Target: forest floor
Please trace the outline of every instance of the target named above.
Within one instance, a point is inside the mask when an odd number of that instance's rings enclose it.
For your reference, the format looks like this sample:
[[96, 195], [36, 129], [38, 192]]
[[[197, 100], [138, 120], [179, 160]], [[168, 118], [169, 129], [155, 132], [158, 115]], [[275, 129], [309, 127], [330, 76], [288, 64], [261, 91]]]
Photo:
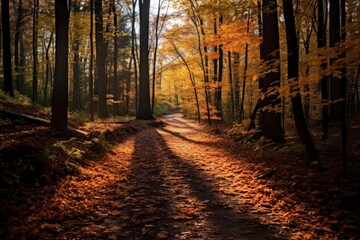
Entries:
[[[221, 128], [212, 128], [201, 126], [179, 114], [173, 114], [156, 121], [132, 121], [128, 123], [102, 122], [81, 126], [75, 121], [70, 121], [74, 126], [91, 133], [89, 138], [84, 140], [71, 137], [61, 137], [43, 127], [1, 117], [0, 141], [0, 239], [250, 239], [360, 239], [360, 193], [359, 138], [350, 140], [351, 147], [358, 150], [350, 152], [349, 180], [342, 180], [337, 141], [320, 145], [325, 170], [319, 173], [314, 166], [306, 166], [303, 152], [291, 141], [286, 145], [276, 145], [265, 140], [255, 141], [243, 134], [242, 138], [228, 137], [235, 134]], [[37, 110], [23, 109], [7, 103], [6, 107], [35, 115]], [[356, 132], [360, 135], [360, 128], [353, 124], [352, 133]], [[46, 117], [46, 113], [37, 113], [39, 117]]]

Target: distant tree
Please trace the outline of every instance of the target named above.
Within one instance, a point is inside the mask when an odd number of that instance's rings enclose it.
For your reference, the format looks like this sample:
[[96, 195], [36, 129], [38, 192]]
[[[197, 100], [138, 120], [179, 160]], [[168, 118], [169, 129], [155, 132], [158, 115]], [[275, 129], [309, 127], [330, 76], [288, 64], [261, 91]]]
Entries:
[[149, 66], [149, 24], [150, 4], [150, 0], [139, 0], [140, 18], [140, 72], [139, 95], [139, 107], [136, 118], [146, 120], [153, 119], [152, 113], [150, 105], [150, 97]]
[[2, 19], [2, 27], [3, 35], [2, 33], [3, 39], [3, 57], [4, 79], [4, 90], [5, 94], [9, 94], [10, 96], [14, 97], [13, 85], [12, 76], [11, 50], [10, 31], [10, 26], [9, 5], [9, 1], [7, 0], [3, 0], [1, 1]]
[[69, 15], [68, 2], [63, 0], [55, 0], [55, 20], [56, 42], [55, 65], [55, 73], [54, 82], [52, 103], [52, 107], [51, 128], [55, 129], [58, 131], [65, 132], [67, 131], [68, 109], [68, 37], [69, 19]]
[[104, 42], [103, 21], [103, 17], [102, 0], [95, 0], [95, 16], [96, 22], [95, 20], [96, 42], [96, 58], [97, 76], [98, 96], [99, 118], [107, 118], [109, 115], [107, 106], [106, 85], [107, 81], [105, 71], [105, 46]]

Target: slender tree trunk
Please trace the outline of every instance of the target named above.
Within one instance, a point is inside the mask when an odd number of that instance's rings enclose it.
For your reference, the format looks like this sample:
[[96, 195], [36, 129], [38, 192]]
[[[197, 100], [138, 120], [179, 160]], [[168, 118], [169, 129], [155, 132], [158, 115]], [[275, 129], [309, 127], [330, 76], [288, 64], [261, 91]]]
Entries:
[[55, 0], [55, 15], [56, 37], [56, 43], [55, 66], [55, 75], [53, 93], [52, 103], [52, 107], [51, 128], [63, 132], [63, 133], [67, 131], [68, 109], [68, 39], [69, 17], [69, 13], [67, 1], [59, 0]]
[[14, 56], [15, 58], [15, 70], [17, 74], [16, 77], [16, 86], [18, 90], [22, 93], [23, 93], [24, 78], [23, 72], [24, 72], [23, 66], [21, 66], [21, 54], [23, 54], [19, 52], [20, 45], [20, 41], [22, 41], [22, 35], [23, 35], [21, 27], [22, 22], [23, 18], [23, 7], [22, 0], [19, 0], [18, 5], [18, 15], [16, 23], [15, 38]]
[[229, 75], [230, 94], [231, 103], [231, 107], [232, 117], [234, 117], [235, 111], [234, 94], [233, 77], [232, 62], [231, 51], [228, 51], [228, 59]]
[[[263, 36], [263, 24], [262, 7], [261, 0], [258, 0], [257, 2], [258, 22], [258, 27], [259, 37], [262, 38]], [[255, 128], [255, 123], [257, 112], [261, 107], [262, 103], [262, 99], [258, 99], [257, 103], [253, 111], [250, 116], [250, 122], [248, 130]], [[263, 42], [261, 42], [259, 46], [260, 54], [260, 59], [263, 64], [264, 59]], [[260, 77], [259, 80], [259, 88], [262, 92], [265, 90], [264, 87], [264, 78]], [[259, 122], [262, 122], [263, 116], [262, 112], [261, 114], [260, 112], [260, 117]], [[285, 109], [283, 106], [283, 110]]]
[[174, 48], [176, 52], [183, 62], [188, 72], [191, 83], [194, 91], [194, 95], [196, 102], [197, 110], [198, 122], [200, 123], [201, 121], [200, 106], [197, 92], [195, 78], [194, 74], [191, 70], [188, 64], [183, 56], [178, 49], [175, 44], [171, 42], [171, 43]]
[[9, 94], [12, 97], [14, 97], [13, 85], [12, 74], [11, 51], [10, 29], [9, 3], [9, 0], [2, 0], [1, 8], [2, 12], [2, 18], [3, 36], [2, 34], [3, 40], [3, 57], [4, 79], [4, 90], [5, 94]]
[[[320, 70], [321, 81], [320, 79], [321, 85], [322, 108], [322, 139], [324, 140], [328, 138], [328, 121], [329, 123], [328, 116], [328, 111], [329, 113], [328, 104], [328, 79], [323, 72], [327, 67], [327, 62], [323, 62], [320, 67], [321, 71]], [[324, 7], [323, 0], [318, 0], [318, 22], [317, 43], [318, 49], [325, 48], [326, 46], [326, 22], [325, 18], [327, 17], [327, 14], [324, 14]]]
[[35, 102], [37, 101], [38, 93], [38, 82], [37, 69], [38, 53], [37, 49], [38, 39], [38, 14], [39, 4], [39, 0], [34, 0], [34, 4], [33, 21], [33, 41], [32, 45], [33, 49], [33, 86], [32, 97], [32, 101]]
[[130, 106], [130, 94], [129, 96], [131, 89], [131, 75], [132, 68], [133, 58], [130, 58], [130, 62], [129, 62], [127, 78], [126, 82], [125, 97], [125, 113], [126, 115], [129, 114]]
[[150, 0], [139, 0], [140, 18], [140, 72], [139, 95], [139, 107], [136, 118], [146, 120], [153, 119], [152, 112], [150, 106], [150, 97], [149, 66], [149, 24], [150, 4]]
[[[245, 91], [246, 89], [246, 78], [248, 66], [248, 43], [246, 43], [245, 46], [245, 60], [244, 67], [243, 84], [243, 88], [241, 102], [240, 111], [239, 118], [240, 116], [240, 121], [242, 121], [244, 116], [243, 117], [244, 109]], [[251, 14], [250, 10], [248, 10], [247, 27], [247, 34], [249, 34], [250, 20], [250, 14]]]
[[357, 101], [357, 111], [360, 112], [360, 100], [359, 85], [359, 79], [358, 77], [355, 84], [355, 88], [356, 94], [355, 92], [357, 100], [356, 103]]
[[135, 28], [136, 14], [136, 8], [137, 0], [133, 0], [132, 3], [132, 24], [131, 22], [132, 30], [132, 45], [131, 49], [132, 57], [134, 64], [134, 71], [135, 99], [135, 112], [137, 115], [138, 109], [138, 78], [137, 53], [136, 48], [137, 50], [136, 43], [137, 45]]
[[[286, 30], [288, 66], [288, 79], [295, 79], [295, 81], [299, 81], [298, 80], [299, 71], [298, 73], [299, 61], [298, 43], [297, 38], [295, 20], [294, 18], [292, 1], [283, 1], [283, 6]], [[297, 94], [291, 98], [293, 108], [293, 112], [296, 128], [301, 142], [306, 146], [307, 152], [309, 156], [311, 161], [319, 161], [318, 154], [309, 131], [303, 111], [302, 106], [302, 101], [299, 89], [294, 89], [294, 88], [290, 91], [297, 91]]]
[[[330, 106], [330, 120], [341, 120], [341, 104], [340, 102], [342, 95], [341, 91], [342, 87], [342, 83], [341, 79], [336, 77], [337, 76], [332, 75], [330, 85], [330, 98], [332, 102]], [[330, 47], [336, 47], [340, 42], [340, 9], [339, 0], [330, 0], [330, 40]], [[330, 59], [330, 62], [332, 65], [335, 64], [336, 59]], [[333, 102], [336, 101], [336, 103]]]
[[[79, 30], [78, 30], [81, 26], [79, 25], [77, 21], [73, 21], [73, 26], [74, 30], [73, 37], [73, 44], [72, 48], [73, 52], [73, 99], [72, 106], [73, 110], [78, 111], [82, 109], [81, 96], [80, 72], [80, 37]], [[74, 18], [78, 17], [78, 16], [80, 12], [80, 7], [76, 0], [73, 3], [73, 14]]]
[[93, 72], [94, 52], [93, 36], [94, 16], [94, 0], [90, 0], [90, 57], [89, 76], [89, 104], [90, 120], [93, 121], [94, 121], [94, 106], [93, 99], [94, 89]]
[[99, 118], [106, 118], [109, 116], [107, 104], [106, 87], [107, 83], [105, 71], [105, 47], [104, 43], [103, 24], [103, 17], [102, 0], [95, 0], [95, 14], [96, 22], [95, 20], [96, 42], [96, 60], [97, 74], [98, 96], [99, 102], [98, 100], [99, 112]]
[[[224, 58], [223, 48], [222, 44], [220, 44], [218, 49], [219, 53], [218, 68], [218, 74], [217, 81], [218, 83], [216, 92], [217, 94], [217, 108], [219, 113], [218, 115], [222, 120], [222, 88], [223, 72], [224, 62], [223, 64]], [[219, 18], [219, 26], [220, 28], [223, 22], [223, 15], [221, 14]]]
[[[201, 35], [204, 40], [205, 36], [205, 32], [203, 28], [203, 22], [200, 16], [197, 14], [196, 9], [194, 2], [190, 0], [192, 12], [193, 12], [193, 23], [195, 26], [197, 34], [198, 46], [198, 51], [200, 56], [201, 66], [203, 71], [204, 83], [204, 87], [205, 99], [207, 115], [208, 123], [210, 126], [211, 124], [210, 108], [209, 103], [209, 93], [208, 89], [209, 81], [209, 74], [208, 61], [207, 50], [207, 46], [204, 45], [202, 49], [201, 37]], [[197, 18], [199, 20], [199, 24], [197, 20]], [[204, 50], [204, 55], [203, 53]]]
[[[342, 159], [343, 177], [346, 179], [348, 175], [348, 159], [347, 154], [348, 132], [347, 127], [348, 129], [347, 122], [347, 70], [345, 66], [342, 70], [341, 89], [341, 100], [342, 98], [341, 107], [341, 121], [342, 143]], [[341, 0], [341, 39], [344, 45], [345, 45], [346, 39], [346, 11], [345, 0]], [[346, 58], [346, 51], [344, 48], [343, 58]]]
[[46, 47], [45, 53], [46, 65], [45, 80], [43, 92], [45, 101], [47, 101], [48, 97], [48, 91], [49, 79], [51, 74], [50, 70], [51, 71], [50, 55], [49, 53], [52, 42], [53, 37], [54, 35], [54, 31], [52, 31], [50, 37], [48, 45]]
[[234, 88], [234, 94], [235, 110], [235, 114], [237, 120], [241, 116], [237, 115], [240, 113], [240, 72], [240, 54], [236, 52], [234, 52], [233, 55], [233, 70]]
[[118, 65], [118, 33], [117, 26], [118, 28], [117, 21], [117, 16], [116, 9], [115, 0], [112, 0], [111, 6], [112, 10], [114, 26], [115, 31], [113, 39], [114, 43], [113, 67], [113, 86], [114, 102], [115, 100], [113, 111], [114, 116], [116, 116], [120, 114], [120, 106], [125, 104], [123, 102], [119, 105], [120, 95], [120, 93], [123, 98], [124, 94], [123, 83], [121, 83], [120, 91], [119, 95], [118, 80], [118, 71], [117, 73]]
[[154, 50], [152, 76], [152, 102], [151, 107], [152, 113], [154, 113], [155, 99], [155, 95], [156, 77], [156, 68], [157, 54], [159, 38], [159, 23], [161, 7], [161, 0], [159, 0], [158, 3], [158, 8], [155, 26], [155, 39]]

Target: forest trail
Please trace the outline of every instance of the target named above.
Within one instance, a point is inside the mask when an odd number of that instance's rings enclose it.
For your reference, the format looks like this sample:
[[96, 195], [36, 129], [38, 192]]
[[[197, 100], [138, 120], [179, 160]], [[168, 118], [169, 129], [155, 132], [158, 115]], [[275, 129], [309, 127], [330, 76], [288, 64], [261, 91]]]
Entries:
[[25, 229], [27, 237], [41, 239], [253, 239], [273, 239], [284, 238], [277, 229], [266, 221], [266, 214], [251, 213], [250, 207], [243, 204], [243, 200], [253, 196], [246, 196], [247, 189], [257, 188], [250, 170], [243, 167], [238, 160], [223, 150], [225, 140], [205, 131], [193, 121], [182, 118], [180, 113], [163, 117], [166, 127], [146, 129], [114, 146], [111, 154], [101, 161], [94, 161], [88, 166], [81, 168], [79, 175], [69, 177], [58, 186], [53, 194], [49, 195], [37, 209], [33, 209], [32, 214], [22, 221], [24, 225], [14, 229], [14, 236]]

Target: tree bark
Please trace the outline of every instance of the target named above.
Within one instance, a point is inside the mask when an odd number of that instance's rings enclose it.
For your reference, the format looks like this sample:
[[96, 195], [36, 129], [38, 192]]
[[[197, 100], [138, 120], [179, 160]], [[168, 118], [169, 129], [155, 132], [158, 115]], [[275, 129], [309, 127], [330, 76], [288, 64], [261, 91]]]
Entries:
[[[245, 46], [245, 61], [244, 66], [243, 83], [242, 97], [241, 100], [240, 111], [239, 118], [240, 116], [240, 121], [242, 121], [244, 116], [243, 117], [244, 109], [245, 91], [246, 89], [246, 79], [248, 64], [248, 43], [246, 43]], [[250, 14], [251, 14], [250, 10], [248, 10], [247, 25], [247, 34], [249, 33], [250, 21]]]
[[135, 95], [135, 112], [137, 115], [138, 109], [138, 68], [137, 53], [136, 49], [137, 51], [136, 43], [137, 45], [136, 36], [135, 26], [136, 16], [136, 8], [137, 0], [133, 0], [132, 3], [132, 19], [131, 24], [132, 32], [131, 37], [132, 35], [132, 44], [131, 51], [132, 57], [134, 64], [134, 75]]
[[[330, 119], [337, 121], [341, 119], [341, 105], [340, 101], [342, 96], [341, 90], [342, 86], [342, 80], [333, 75], [332, 74], [330, 82], [330, 97], [331, 101], [330, 110]], [[336, 47], [340, 42], [340, 9], [339, 0], [330, 0], [330, 28], [329, 26], [330, 32], [330, 47]], [[330, 59], [330, 64], [335, 64], [336, 59]], [[333, 102], [336, 101], [336, 103]]]
[[[263, 0], [263, 42], [262, 51], [264, 60], [266, 64], [275, 64], [272, 68], [276, 71], [269, 72], [265, 75], [263, 88], [267, 91], [271, 88], [276, 88], [280, 86], [280, 67], [278, 62], [280, 58], [279, 45], [279, 36], [278, 21], [277, 4], [277, 0]], [[275, 108], [280, 106], [280, 100], [277, 93], [264, 97], [262, 107], [266, 109], [261, 109], [261, 113], [260, 126], [266, 137], [275, 142], [285, 142], [283, 131], [281, 124], [281, 114], [277, 112]]]
[[228, 58], [229, 76], [230, 93], [231, 103], [231, 107], [232, 117], [234, 117], [235, 111], [234, 93], [233, 78], [232, 62], [231, 51], [228, 51]]
[[99, 118], [106, 118], [109, 116], [107, 104], [106, 87], [107, 82], [106, 78], [105, 69], [105, 47], [104, 43], [103, 22], [103, 17], [102, 0], [95, 0], [95, 14], [96, 22], [95, 20], [96, 42], [96, 60], [97, 74], [98, 96]]
[[53, 92], [52, 105], [51, 128], [64, 133], [67, 131], [68, 109], [68, 39], [69, 17], [69, 12], [68, 8], [67, 1], [59, 0], [55, 0], [55, 12], [56, 42], [55, 65], [55, 74]]
[[[288, 66], [288, 79], [298, 81], [299, 71], [299, 60], [298, 43], [297, 38], [295, 21], [293, 11], [293, 6], [292, 1], [283, 1], [283, 7], [286, 29], [287, 48]], [[293, 114], [296, 127], [300, 140], [305, 146], [311, 161], [319, 161], [318, 154], [308, 128], [304, 115], [302, 105], [302, 101], [299, 88], [293, 88], [289, 90], [292, 92], [296, 92], [295, 96], [291, 98], [293, 109]]]
[[93, 34], [94, 10], [94, 0], [90, 0], [90, 57], [89, 76], [89, 104], [90, 120], [93, 121], [94, 121], [94, 105], [93, 101], [94, 89], [93, 70], [94, 54]]
[[149, 24], [150, 4], [150, 0], [139, 0], [140, 18], [140, 71], [139, 94], [139, 108], [136, 117], [137, 119], [148, 120], [153, 119], [152, 112], [150, 106], [150, 96], [149, 65], [149, 49], [148, 51], [149, 43]]
[[[118, 65], [118, 31], [117, 26], [118, 28], [117, 21], [117, 16], [116, 9], [115, 0], [112, 0], [111, 5], [112, 10], [114, 27], [115, 31], [113, 39], [114, 43], [113, 68], [113, 87], [114, 101], [115, 101], [113, 109], [113, 115], [115, 116], [120, 115], [120, 106], [125, 104], [123, 102], [119, 104], [120, 97], [120, 93], [123, 97], [124, 95], [123, 87], [122, 86], [119, 94], [118, 79], [118, 71], [117, 73]], [[123, 86], [123, 84], [120, 85]]]
[[33, 80], [32, 85], [33, 89], [32, 94], [32, 101], [35, 102], [37, 101], [38, 93], [38, 82], [37, 69], [38, 53], [37, 49], [38, 39], [38, 16], [39, 4], [39, 0], [34, 0], [34, 4], [33, 21], [33, 40], [32, 44], [33, 52]]
[[[325, 62], [320, 65], [321, 72], [320, 70], [321, 81], [320, 79], [321, 84], [321, 88], [322, 108], [322, 139], [324, 140], [328, 138], [328, 113], [329, 111], [327, 103], [328, 101], [328, 78], [324, 75], [323, 71], [327, 68], [327, 63]], [[324, 14], [324, 7], [323, 0], [318, 0], [318, 22], [317, 43], [318, 49], [325, 48], [326, 46], [326, 23], [325, 19], [327, 16], [327, 14]]]
[[[73, 52], [73, 97], [72, 108], [74, 111], [78, 111], [82, 109], [81, 96], [80, 74], [80, 57], [79, 53], [80, 47], [80, 36], [79, 31], [78, 33], [80, 27], [76, 20], [74, 21], [73, 22], [73, 29], [74, 27], [73, 36], [73, 44], [72, 48]], [[77, 16], [80, 12], [80, 7], [76, 0], [73, 3], [73, 14], [74, 18], [79, 17]]]
[[[348, 137], [347, 110], [347, 69], [345, 66], [342, 70], [341, 89], [341, 100], [342, 98], [341, 107], [341, 122], [342, 144], [342, 162], [343, 178], [347, 179], [348, 175], [348, 160], [347, 153]], [[341, 0], [341, 39], [343, 43], [344, 45], [346, 41], [346, 11], [345, 0]], [[346, 51], [344, 48], [344, 52], [342, 56], [344, 58], [346, 58]]]
[[2, 0], [1, 8], [2, 12], [2, 24], [3, 36], [2, 34], [3, 40], [3, 46], [2, 44], [3, 50], [3, 57], [4, 79], [4, 90], [5, 94], [9, 94], [12, 97], [14, 97], [13, 85], [12, 72], [11, 49], [10, 30], [10, 26], [9, 5], [9, 1], [7, 0]]

